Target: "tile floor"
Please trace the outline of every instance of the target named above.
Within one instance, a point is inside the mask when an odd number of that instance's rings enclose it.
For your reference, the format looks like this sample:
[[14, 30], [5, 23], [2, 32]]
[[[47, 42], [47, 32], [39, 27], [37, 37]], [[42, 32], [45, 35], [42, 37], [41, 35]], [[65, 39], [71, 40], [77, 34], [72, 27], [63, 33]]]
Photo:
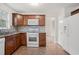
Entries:
[[13, 55], [68, 55], [64, 50], [64, 49], [57, 44], [51, 41], [49, 41], [48, 40], [47, 45], [46, 47], [33, 48], [28, 48], [25, 46], [21, 46], [18, 50], [13, 53]]

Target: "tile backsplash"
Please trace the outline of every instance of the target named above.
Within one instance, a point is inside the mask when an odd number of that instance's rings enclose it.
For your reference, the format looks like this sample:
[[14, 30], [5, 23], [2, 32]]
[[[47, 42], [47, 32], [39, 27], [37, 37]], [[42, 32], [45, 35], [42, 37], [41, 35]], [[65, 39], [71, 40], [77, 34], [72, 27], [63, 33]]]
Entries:
[[28, 29], [30, 28], [31, 29], [38, 29], [40, 30], [35, 32], [45, 32], [45, 26], [21, 26], [23, 27], [18, 27], [18, 31], [21, 32], [32, 32]]
[[11, 33], [16, 32], [16, 28], [12, 26], [10, 29], [0, 29], [0, 33], [7, 33], [5, 32]]
[[32, 32], [34, 31], [30, 31], [29, 28], [32, 29], [38, 29], [38, 31], [35, 30], [34, 32], [43, 33], [45, 32], [45, 26], [26, 26], [14, 27], [12, 25], [10, 29], [0, 29], [0, 33], [9, 33], [18, 32], [16, 31], [21, 32]]

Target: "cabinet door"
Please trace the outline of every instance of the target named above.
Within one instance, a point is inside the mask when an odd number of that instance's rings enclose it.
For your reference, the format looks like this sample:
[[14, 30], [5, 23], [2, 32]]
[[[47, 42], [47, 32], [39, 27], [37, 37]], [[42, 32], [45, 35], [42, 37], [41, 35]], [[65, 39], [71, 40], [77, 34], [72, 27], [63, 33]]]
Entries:
[[24, 19], [23, 15], [14, 13], [13, 16], [13, 25], [17, 26], [21, 26], [24, 25]]
[[5, 54], [8, 55], [12, 54], [13, 52], [16, 48], [16, 42], [14, 38], [14, 36], [7, 36], [5, 40]]
[[15, 36], [17, 37], [15, 37], [16, 41], [16, 45], [17, 49], [21, 44], [20, 39], [20, 34], [16, 34]]
[[46, 33], [39, 33], [39, 47], [45, 47], [46, 45]]
[[45, 15], [40, 15], [39, 25], [41, 26], [45, 26]]
[[28, 15], [24, 15], [24, 25], [28, 25]]
[[35, 19], [36, 17], [36, 15], [28, 15], [28, 19]]
[[21, 45], [27, 46], [26, 43], [27, 45], [26, 33], [20, 33], [20, 39], [21, 37], [20, 41], [21, 39]]

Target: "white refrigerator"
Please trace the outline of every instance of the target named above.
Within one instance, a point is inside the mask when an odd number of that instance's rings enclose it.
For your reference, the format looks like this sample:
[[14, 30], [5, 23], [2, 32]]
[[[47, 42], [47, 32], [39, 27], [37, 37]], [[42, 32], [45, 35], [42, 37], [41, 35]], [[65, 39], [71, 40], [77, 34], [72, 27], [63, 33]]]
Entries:
[[63, 39], [63, 45], [62, 45], [64, 49], [68, 52], [73, 55], [78, 55], [79, 53], [79, 14], [78, 14], [71, 16], [65, 19], [64, 20], [63, 24], [64, 24], [63, 28], [64, 26], [64, 39], [63, 37], [64, 41]]

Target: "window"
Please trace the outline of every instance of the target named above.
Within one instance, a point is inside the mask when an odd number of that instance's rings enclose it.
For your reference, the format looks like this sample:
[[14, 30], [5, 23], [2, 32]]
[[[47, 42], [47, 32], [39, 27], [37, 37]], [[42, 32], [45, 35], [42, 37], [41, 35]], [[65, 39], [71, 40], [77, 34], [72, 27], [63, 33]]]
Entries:
[[2, 10], [0, 10], [0, 29], [6, 29], [7, 27], [7, 23], [8, 17], [8, 13]]

